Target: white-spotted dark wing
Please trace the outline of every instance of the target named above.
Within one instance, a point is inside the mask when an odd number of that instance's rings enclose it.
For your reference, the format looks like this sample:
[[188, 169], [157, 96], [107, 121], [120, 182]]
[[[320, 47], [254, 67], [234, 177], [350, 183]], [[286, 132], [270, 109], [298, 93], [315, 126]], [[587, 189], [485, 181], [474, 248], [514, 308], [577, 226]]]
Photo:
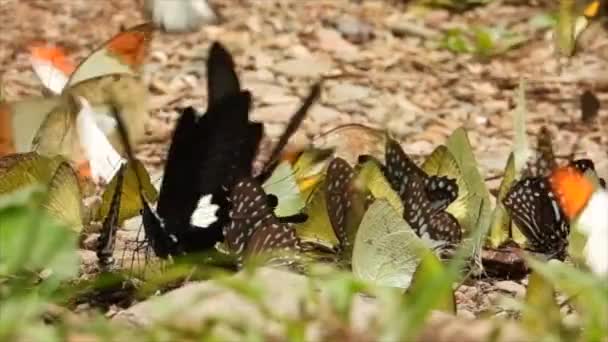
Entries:
[[557, 257], [562, 258], [568, 243], [569, 224], [548, 184], [548, 180], [543, 177], [532, 177], [523, 179], [514, 184], [503, 200], [504, 205], [510, 212], [514, 222], [528, 240], [528, 248], [533, 251]]
[[427, 197], [431, 203], [434, 212], [444, 211], [458, 196], [458, 187], [456, 181], [443, 176], [432, 175], [424, 178], [424, 182], [425, 192]]
[[348, 247], [350, 243], [346, 225], [346, 216], [351, 205], [350, 190], [350, 186], [355, 174], [353, 169], [344, 159], [336, 158], [329, 163], [327, 170], [327, 174], [325, 184], [325, 194], [329, 220], [335, 233], [338, 238], [341, 250]]
[[[434, 240], [456, 242], [461, 239], [461, 231], [458, 223], [449, 213], [436, 209], [428, 197], [424, 179], [419, 172], [416, 171], [417, 167], [405, 153], [397, 142], [392, 139], [388, 139], [386, 150], [386, 167], [385, 174], [391, 186], [399, 195], [403, 203], [404, 207], [403, 217], [419, 236], [423, 237], [426, 236]], [[437, 185], [433, 182], [428, 183]]]
[[255, 180], [248, 177], [237, 182], [233, 188], [230, 197], [231, 208], [229, 212], [229, 222], [224, 227], [225, 242], [228, 248], [240, 258], [246, 257], [273, 250], [286, 249], [299, 249], [300, 245], [294, 229], [290, 224], [282, 223], [277, 219], [268, 203], [268, 198], [260, 184]]

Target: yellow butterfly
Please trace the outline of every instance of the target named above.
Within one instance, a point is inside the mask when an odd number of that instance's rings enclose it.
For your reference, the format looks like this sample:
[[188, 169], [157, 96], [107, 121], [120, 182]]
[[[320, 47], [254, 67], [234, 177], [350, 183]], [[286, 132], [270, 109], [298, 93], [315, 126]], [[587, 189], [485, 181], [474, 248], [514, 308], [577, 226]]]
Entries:
[[24, 152], [35, 150], [48, 155], [60, 154], [77, 164], [86, 160], [78, 151], [79, 140], [69, 137], [75, 130], [78, 111], [72, 100], [75, 96], [84, 98], [94, 109], [96, 123], [108, 137], [115, 149], [122, 152], [122, 146], [116, 132], [116, 123], [109, 113], [113, 108], [121, 112], [132, 140], [136, 141], [144, 134], [144, 125], [147, 115], [147, 88], [138, 77], [141, 67], [149, 49], [152, 33], [152, 24], [146, 23], [127, 30], [117, 35], [105, 43], [77, 66], [71, 74], [67, 74], [72, 67], [58, 51], [39, 46], [32, 47], [32, 63], [43, 84], [50, 90], [60, 95], [47, 98], [36, 98], [14, 103], [0, 102], [0, 156], [15, 152]]

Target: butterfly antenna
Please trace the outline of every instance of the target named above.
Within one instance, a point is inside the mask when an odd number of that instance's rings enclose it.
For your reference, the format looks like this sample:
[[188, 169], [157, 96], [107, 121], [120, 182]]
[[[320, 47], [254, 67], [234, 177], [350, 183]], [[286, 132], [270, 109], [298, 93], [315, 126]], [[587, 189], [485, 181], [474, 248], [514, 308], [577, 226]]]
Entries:
[[298, 128], [304, 119], [308, 111], [318, 98], [321, 91], [321, 81], [313, 85], [309, 94], [306, 98], [303, 104], [291, 118], [285, 130], [279, 139], [272, 152], [263, 170], [262, 174], [268, 174], [279, 161], [281, 152], [289, 139]]

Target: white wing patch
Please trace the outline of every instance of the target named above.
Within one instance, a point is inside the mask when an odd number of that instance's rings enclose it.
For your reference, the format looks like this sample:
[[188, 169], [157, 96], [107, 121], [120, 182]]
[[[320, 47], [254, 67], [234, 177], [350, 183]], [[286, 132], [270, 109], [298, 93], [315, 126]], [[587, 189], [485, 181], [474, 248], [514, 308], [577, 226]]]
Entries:
[[82, 148], [90, 164], [92, 176], [96, 180], [100, 179], [107, 183], [111, 180], [124, 161], [122, 158], [110, 143], [105, 135], [96, 124], [95, 118], [95, 114], [88, 101], [85, 98], [79, 97], [77, 99], [81, 105], [81, 109], [77, 116], [76, 121], [77, 130]]
[[68, 81], [69, 76], [53, 65], [51, 61], [50, 61], [32, 56], [31, 61], [32, 66], [35, 73], [45, 88], [49, 89], [52, 93], [57, 94], [61, 94], [64, 88]]
[[587, 242], [584, 249], [584, 253], [587, 264], [592, 271], [600, 276], [604, 277], [608, 276], [608, 191], [602, 190], [598, 190], [591, 197], [587, 206], [581, 214], [578, 220], [578, 225], [581, 231], [587, 235]]
[[219, 208], [219, 206], [215, 204], [211, 203], [212, 195], [205, 195], [199, 199], [197, 206], [193, 213], [191, 217], [190, 223], [194, 226], [205, 228], [214, 223], [217, 219], [216, 213]]

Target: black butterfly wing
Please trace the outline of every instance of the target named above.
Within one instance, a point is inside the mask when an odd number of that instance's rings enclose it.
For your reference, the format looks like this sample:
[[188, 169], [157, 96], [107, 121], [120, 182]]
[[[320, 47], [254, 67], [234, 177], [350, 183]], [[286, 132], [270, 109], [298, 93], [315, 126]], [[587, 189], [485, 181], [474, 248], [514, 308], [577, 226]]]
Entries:
[[162, 218], [164, 224], [170, 232], [176, 234], [189, 223], [190, 216], [194, 210], [200, 195], [197, 188], [192, 184], [197, 184], [199, 160], [197, 153], [200, 146], [196, 127], [197, 113], [192, 107], [185, 109], [177, 121], [169, 149], [157, 205], [158, 216]]
[[386, 162], [385, 175], [392, 187], [399, 195], [403, 203], [404, 207], [403, 217], [419, 236], [423, 237], [427, 236], [434, 240], [438, 240], [454, 242], [460, 240], [460, 228], [458, 224], [448, 218], [448, 213], [442, 211], [437, 212], [430, 201], [427, 197], [425, 183], [423, 176], [417, 171], [417, 167], [414, 163], [405, 153], [397, 142], [392, 139], [388, 139], [386, 149]]
[[329, 219], [335, 234], [339, 241], [342, 250], [349, 246], [352, 238], [347, 231], [346, 222], [346, 216], [351, 205], [350, 190], [350, 185], [355, 175], [353, 168], [344, 160], [340, 158], [334, 158], [328, 166], [325, 184], [325, 197]]
[[98, 244], [96, 253], [101, 267], [106, 268], [114, 263], [113, 255], [116, 237], [116, 232], [118, 228], [124, 175], [126, 167], [124, 163], [119, 169], [116, 175], [117, 178], [116, 187], [110, 203], [110, 208], [102, 224], [102, 229], [97, 241]]
[[262, 124], [249, 122], [249, 113], [251, 102], [251, 94], [245, 91], [235, 95], [229, 96], [212, 107], [206, 115], [202, 118], [197, 131], [203, 143], [198, 153], [199, 163], [197, 167], [198, 173], [198, 190], [200, 195], [215, 194], [222, 187], [230, 189], [236, 180], [250, 175], [252, 171], [252, 166], [263, 132]]
[[241, 89], [239, 80], [235, 70], [235, 65], [232, 57], [228, 51], [218, 42], [214, 42], [211, 46], [207, 63], [207, 76], [208, 104], [207, 109], [220, 101], [225, 97], [239, 93]]
[[512, 219], [527, 239], [531, 250], [550, 255], [561, 255], [564, 251], [567, 244], [567, 239], [569, 232], [569, 225], [550, 188], [546, 178], [542, 177], [534, 177], [523, 179], [514, 184], [503, 200], [504, 205], [511, 213]]
[[183, 253], [183, 251], [178, 243], [178, 239], [174, 232], [173, 234], [167, 230], [163, 221], [155, 211], [150, 206], [142, 194], [140, 197], [142, 202], [142, 221], [147, 242], [154, 252], [156, 256], [163, 259]]
[[[595, 171], [595, 166], [592, 160], [588, 159], [580, 159], [576, 160], [570, 161], [569, 166], [573, 167], [580, 171], [582, 173], [584, 173], [588, 171], [586, 170], [591, 170]], [[606, 183], [605, 179], [601, 178], [598, 177], [599, 183], [601, 187], [605, 189], [606, 187]]]

